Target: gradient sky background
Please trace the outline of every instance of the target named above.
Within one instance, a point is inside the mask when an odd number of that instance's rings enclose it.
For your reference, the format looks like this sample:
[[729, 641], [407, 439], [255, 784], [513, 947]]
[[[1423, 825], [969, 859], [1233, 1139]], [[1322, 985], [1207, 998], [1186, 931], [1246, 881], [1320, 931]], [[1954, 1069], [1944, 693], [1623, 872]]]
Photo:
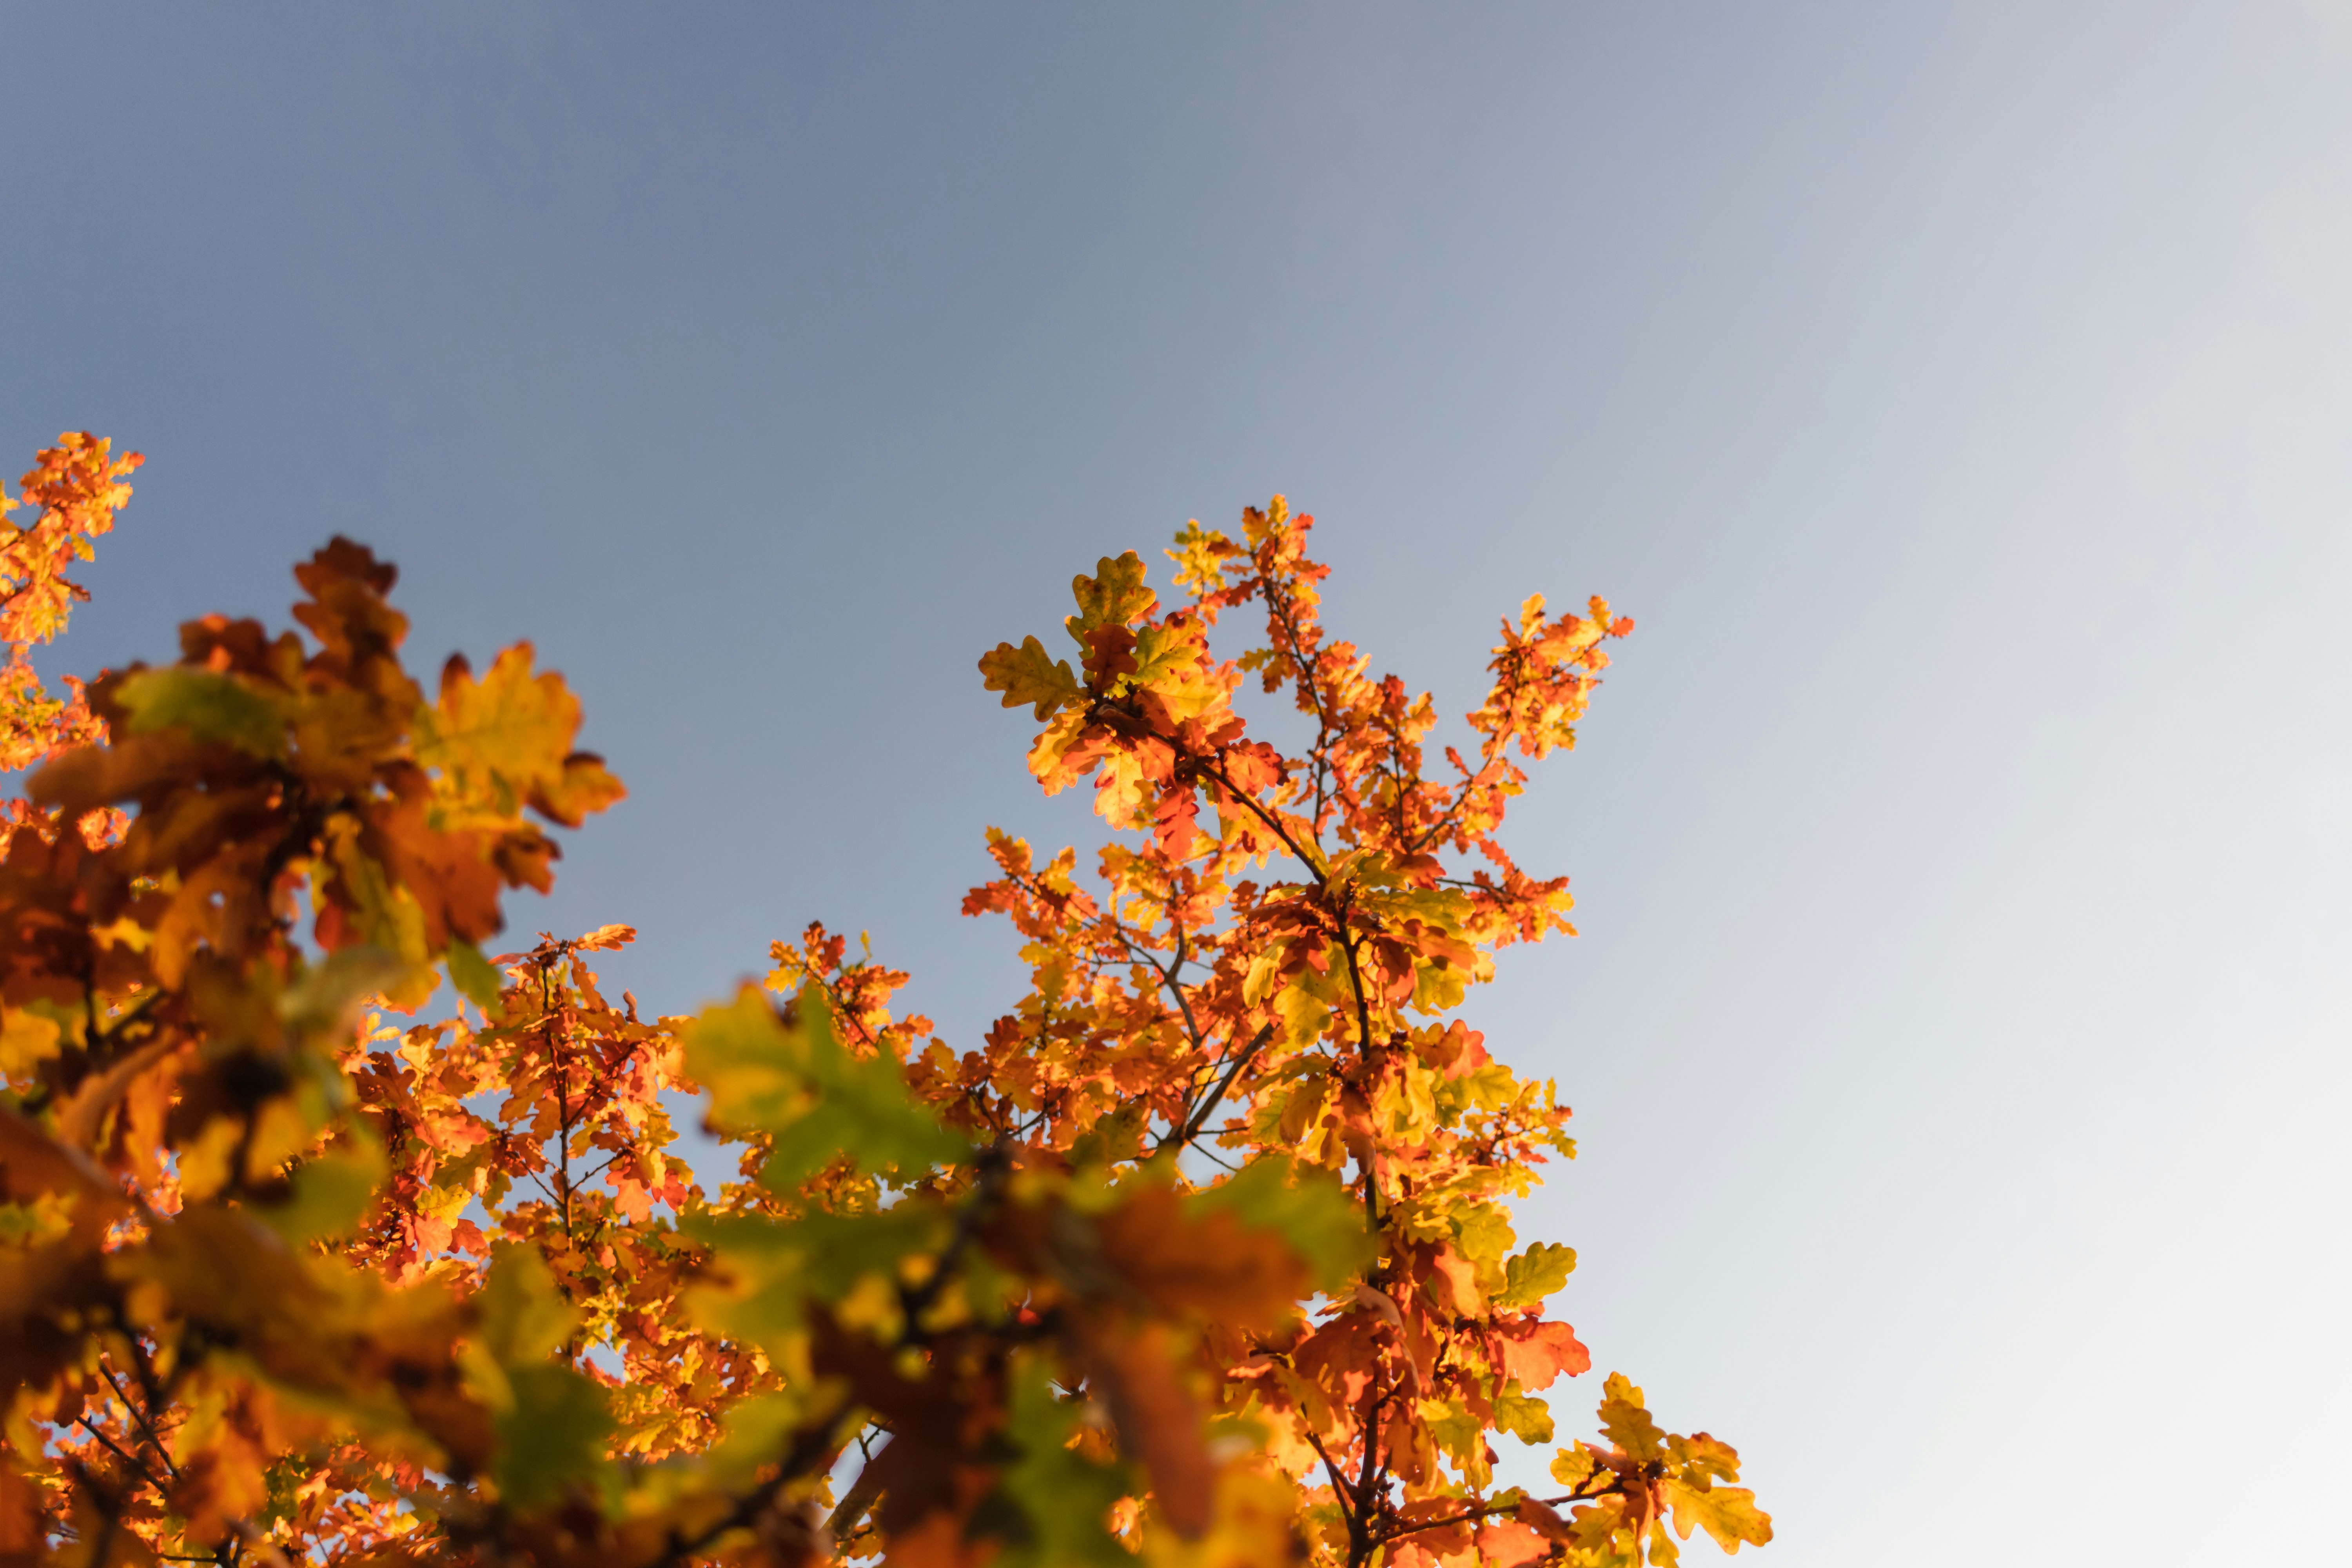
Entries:
[[1083, 804], [1037, 799], [1019, 762], [1029, 727], [982, 693], [972, 660], [996, 639], [1054, 627], [1074, 571], [1282, 489], [1318, 516], [1338, 628], [1456, 711], [1472, 700], [1496, 617], [1528, 592], [1608, 595], [1639, 621], [1575, 753], [1543, 769], [1517, 824], [1523, 862], [1574, 874], [1584, 937], [1513, 953], [1473, 1015], [1503, 1055], [1561, 1079], [1584, 1149], [1521, 1217], [1583, 1255], [1558, 1309], [1664, 1415], [1735, 1441], [1780, 1531], [1767, 1563], [2340, 1562], [2347, 1468], [2352, 749], [2342, 607], [2352, 565], [2352, 5], [1955, 5], [172, 7], [9, 6], [0, 26], [11, 88], [0, 148], [0, 453], [89, 426], [151, 458], [58, 667], [169, 656], [176, 620], [215, 608], [285, 621], [291, 561], [343, 531], [397, 559], [419, 666], [528, 636], [572, 681], [631, 800], [569, 843], [558, 894], [518, 927], [636, 923], [644, 941], [608, 967], [663, 1012], [716, 996], [811, 916], [871, 932], [952, 1040], [968, 1041], [1013, 993], [1008, 932], [955, 917], [990, 822], [1057, 844], [1087, 834]]

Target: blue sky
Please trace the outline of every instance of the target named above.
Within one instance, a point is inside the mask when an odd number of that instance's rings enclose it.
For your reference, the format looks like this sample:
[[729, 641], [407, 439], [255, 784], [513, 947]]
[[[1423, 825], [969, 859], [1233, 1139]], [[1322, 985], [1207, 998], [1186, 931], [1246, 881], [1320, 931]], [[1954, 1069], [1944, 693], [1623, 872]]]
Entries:
[[1528, 594], [1605, 594], [1639, 621], [1575, 753], [1547, 766], [1523, 806], [1522, 861], [1574, 876], [1584, 937], [1512, 955], [1473, 1021], [1576, 1106], [1584, 1155], [1523, 1210], [1522, 1230], [1577, 1245], [1583, 1265], [1557, 1306], [1664, 1415], [1738, 1444], [1795, 1564], [2029, 1562], [2332, 1561], [2345, 1437], [2352, 734], [2338, 609], [2352, 545], [2352, 9], [2245, 4], [782, 7], [11, 7], [0, 26], [12, 82], [0, 158], [0, 451], [88, 426], [150, 455], [58, 667], [166, 655], [177, 620], [215, 608], [284, 620], [290, 562], [341, 531], [399, 561], [419, 665], [527, 637], [571, 679], [632, 799], [569, 843], [555, 899], [515, 910], [524, 930], [634, 922], [645, 939], [609, 971], [664, 1012], [717, 995], [810, 917], [872, 934], [951, 1038], [982, 1029], [1014, 984], [1007, 933], [954, 915], [991, 823], [1057, 845], [1090, 829], [1022, 771], [1025, 728], [979, 689], [978, 652], [1055, 624], [1072, 573], [1283, 490], [1320, 519], [1334, 625], [1450, 708], [1470, 704], [1496, 617]]

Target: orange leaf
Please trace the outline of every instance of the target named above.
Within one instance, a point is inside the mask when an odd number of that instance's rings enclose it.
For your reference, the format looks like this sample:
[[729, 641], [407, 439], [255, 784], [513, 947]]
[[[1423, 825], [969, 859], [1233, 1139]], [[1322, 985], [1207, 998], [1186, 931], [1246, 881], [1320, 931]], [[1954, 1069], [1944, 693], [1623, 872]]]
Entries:
[[1590, 1352], [1566, 1323], [1521, 1319], [1498, 1324], [1495, 1331], [1502, 1347], [1503, 1368], [1507, 1376], [1517, 1378], [1529, 1393], [1549, 1387], [1563, 1372], [1574, 1377], [1590, 1369]]

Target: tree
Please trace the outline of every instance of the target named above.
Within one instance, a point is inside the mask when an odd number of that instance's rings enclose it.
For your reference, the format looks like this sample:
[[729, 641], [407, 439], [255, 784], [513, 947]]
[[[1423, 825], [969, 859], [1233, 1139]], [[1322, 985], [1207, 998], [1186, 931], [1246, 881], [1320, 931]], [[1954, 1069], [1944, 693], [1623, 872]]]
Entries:
[[[1567, 883], [1522, 872], [1496, 837], [1528, 760], [1568, 746], [1623, 620], [1603, 605], [1552, 617], [1538, 596], [1505, 626], [1470, 749], [1427, 756], [1433, 707], [1324, 630], [1307, 518], [1276, 500], [1233, 537], [1189, 525], [1170, 552], [1182, 602], [1164, 606], [1132, 552], [1076, 579], [1068, 658], [1029, 637], [980, 660], [986, 687], [1038, 725], [1029, 766], [1048, 793], [1088, 781], [1109, 836], [1094, 869], [992, 830], [992, 876], [963, 905], [1012, 921], [1032, 975], [1027, 995], [961, 1054], [891, 1002], [908, 979], [818, 924], [774, 946], [768, 981], [692, 1016], [652, 1017], [602, 993], [591, 960], [634, 939], [623, 925], [488, 957], [505, 889], [549, 886], [559, 850], [540, 822], [575, 827], [624, 793], [598, 758], [573, 750], [579, 705], [519, 644], [480, 675], [453, 658], [430, 694], [403, 667], [394, 568], [340, 537], [298, 568], [299, 634], [213, 616], [184, 625], [176, 663], [109, 672], [50, 699], [28, 662], [80, 593], [63, 575], [126, 501], [134, 458], [68, 435], [22, 483], [37, 520], [5, 541], [7, 765], [36, 763], [0, 861], [0, 1199], [1, 1555], [23, 1563], [779, 1564], [880, 1557], [898, 1564], [1391, 1564], [1670, 1563], [1695, 1527], [1729, 1549], [1770, 1537], [1725, 1444], [1664, 1433], [1625, 1378], [1607, 1379], [1597, 1438], [1559, 1449], [1549, 1497], [1494, 1485], [1494, 1435], [1550, 1444], [1546, 1392], [1590, 1357], [1544, 1306], [1575, 1263], [1566, 1246], [1517, 1242], [1508, 1207], [1570, 1143], [1552, 1084], [1520, 1079], [1458, 1016], [1503, 947], [1569, 930]], [[1232, 700], [1249, 678], [1296, 704], [1307, 742], [1293, 755], [1251, 735]], [[677, 1153], [673, 1113], [691, 1097], [740, 1168], [709, 1184]], [[1233, 660], [1210, 650], [1223, 616], [1262, 610], [1265, 638]]]

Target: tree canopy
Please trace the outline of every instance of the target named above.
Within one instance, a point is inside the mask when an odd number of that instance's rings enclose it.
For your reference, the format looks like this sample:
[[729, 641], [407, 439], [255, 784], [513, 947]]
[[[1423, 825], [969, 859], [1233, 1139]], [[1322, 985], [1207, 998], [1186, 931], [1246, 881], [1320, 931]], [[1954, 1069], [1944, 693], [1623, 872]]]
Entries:
[[[772, 945], [766, 981], [691, 1016], [653, 1016], [602, 989], [594, 960], [635, 938], [625, 924], [499, 951], [506, 891], [552, 885], [557, 841], [625, 794], [600, 758], [576, 750], [579, 701], [521, 643], [475, 669], [454, 656], [430, 688], [405, 667], [394, 566], [341, 537], [296, 567], [298, 632], [210, 615], [181, 626], [179, 658], [47, 688], [30, 662], [83, 594], [67, 574], [112, 526], [140, 458], [68, 434], [26, 475], [0, 546], [0, 772], [28, 770], [0, 858], [0, 1562], [69, 1564], [805, 1564], [838, 1560], [952, 1568], [1669, 1563], [1696, 1530], [1729, 1550], [1771, 1537], [1725, 1443], [1665, 1432], [1623, 1375], [1604, 1380], [1595, 1435], [1557, 1447], [1548, 1492], [1496, 1484], [1495, 1442], [1556, 1443], [1547, 1393], [1591, 1364], [1572, 1328], [1546, 1314], [1576, 1255], [1514, 1230], [1511, 1207], [1572, 1144], [1554, 1084], [1519, 1077], [1462, 1016], [1504, 948], [1570, 931], [1567, 879], [1523, 871], [1499, 837], [1529, 762], [1569, 747], [1625, 620], [1602, 601], [1555, 616], [1537, 595], [1505, 623], [1463, 745], [1433, 748], [1433, 703], [1326, 631], [1309, 518], [1276, 498], [1232, 533], [1185, 527], [1165, 602], [1132, 551], [1075, 578], [1066, 645], [1028, 635], [980, 658], [984, 687], [1036, 730], [1028, 766], [1046, 793], [1088, 784], [1106, 837], [1087, 865], [991, 829], [991, 874], [962, 908], [1012, 925], [1030, 984], [979, 1040], [951, 1043], [893, 1003], [910, 977], [819, 923]], [[1247, 681], [1297, 707], [1302, 750], [1253, 736], [1234, 701]], [[680, 1115], [721, 1142], [731, 1173], [681, 1157]]]

